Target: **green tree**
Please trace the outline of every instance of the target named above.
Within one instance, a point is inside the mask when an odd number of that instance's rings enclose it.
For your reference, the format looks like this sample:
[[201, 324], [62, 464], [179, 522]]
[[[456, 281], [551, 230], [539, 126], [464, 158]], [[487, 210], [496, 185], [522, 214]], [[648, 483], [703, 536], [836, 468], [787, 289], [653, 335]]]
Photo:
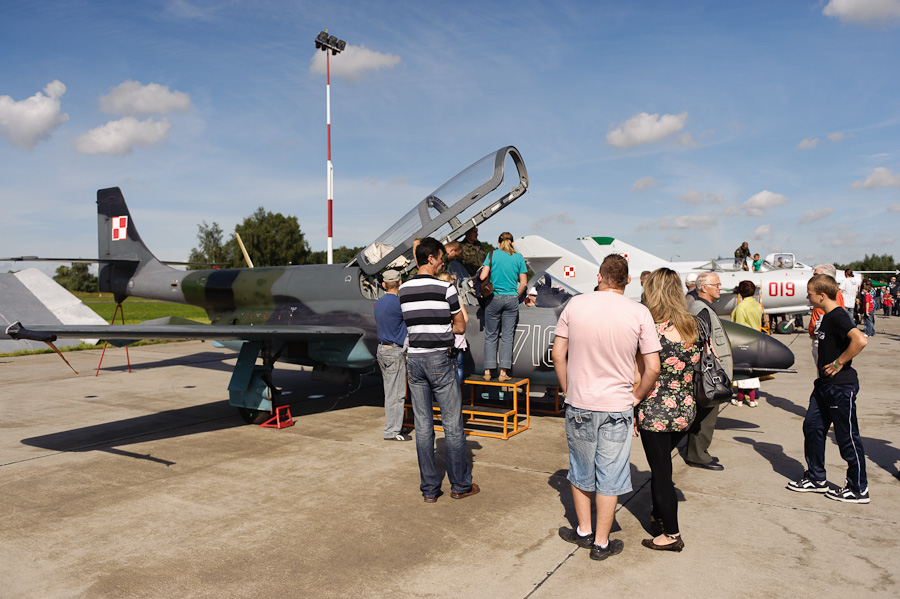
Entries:
[[[293, 216], [285, 216], [279, 213], [266, 212], [263, 207], [259, 207], [251, 216], [235, 227], [235, 231], [240, 234], [241, 238], [254, 265], [259, 267], [306, 264], [310, 253], [310, 249], [300, 228], [297, 218]], [[233, 264], [244, 265], [244, 258], [237, 244], [233, 243], [231, 247], [231, 259]]]
[[99, 284], [98, 277], [90, 273], [86, 263], [73, 263], [71, 267], [61, 266], [56, 269], [56, 273], [53, 278], [58, 284], [70, 291], [85, 292], [99, 292]]
[[222, 268], [230, 268], [237, 266], [232, 262], [233, 248], [236, 243], [233, 239], [223, 243], [223, 231], [215, 221], [210, 226], [204, 221], [198, 227], [198, 235], [199, 247], [191, 250], [188, 261], [198, 264], [187, 266], [188, 270], [209, 268], [213, 264]]
[[[895, 262], [892, 255], [887, 254], [881, 255], [870, 255], [866, 254], [863, 260], [857, 260], [845, 265], [836, 265], [837, 269], [841, 271], [849, 268], [855, 271], [875, 271], [879, 270], [888, 271], [895, 271], [900, 269], [900, 265]], [[889, 280], [891, 274], [873, 274], [865, 276], [868, 278], [885, 282]]]
[[[361, 251], [365, 249], [365, 246], [349, 248], [343, 245], [333, 249], [333, 263], [338, 264], [347, 263], [356, 257]], [[306, 264], [327, 264], [327, 250], [309, 252], [310, 253]]]

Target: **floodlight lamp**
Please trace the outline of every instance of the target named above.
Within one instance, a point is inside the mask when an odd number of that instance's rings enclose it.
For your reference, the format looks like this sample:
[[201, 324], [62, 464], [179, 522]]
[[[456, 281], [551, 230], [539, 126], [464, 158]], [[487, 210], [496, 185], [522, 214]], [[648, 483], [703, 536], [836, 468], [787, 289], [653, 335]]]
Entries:
[[340, 52], [344, 51], [344, 50], [346, 46], [346, 42], [343, 40], [339, 40], [337, 43], [337, 50]]
[[328, 45], [334, 48], [338, 41], [338, 39], [334, 36], [329, 36], [327, 40]]
[[328, 35], [326, 31], [321, 31], [317, 36], [316, 40], [320, 43], [326, 43], [328, 39]]

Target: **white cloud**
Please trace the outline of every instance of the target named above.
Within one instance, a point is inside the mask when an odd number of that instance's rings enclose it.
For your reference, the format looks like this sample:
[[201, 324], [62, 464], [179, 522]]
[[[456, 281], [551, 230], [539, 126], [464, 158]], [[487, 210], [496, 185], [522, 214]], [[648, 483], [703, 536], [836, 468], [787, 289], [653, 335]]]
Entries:
[[[367, 71], [391, 68], [400, 63], [400, 56], [370, 50], [364, 46], [356, 46], [348, 44], [343, 52], [330, 58], [330, 71], [332, 76], [339, 77], [350, 81], [358, 79]], [[326, 74], [326, 59], [325, 52], [317, 50], [311, 60], [310, 73]]]
[[753, 236], [754, 239], [758, 240], [764, 237], [764, 236], [768, 236], [771, 232], [772, 228], [770, 224], [765, 224], [760, 226], [754, 231]]
[[689, 190], [676, 198], [684, 203], [693, 204], [699, 204], [703, 202], [703, 195], [701, 192], [694, 190]]
[[824, 219], [832, 214], [835, 208], [831, 207], [826, 207], [818, 210], [806, 210], [800, 220], [799, 224], [809, 223]]
[[657, 229], [709, 229], [717, 224], [717, 218], [713, 215], [685, 215], [679, 216], [669, 215], [657, 221], [641, 224], [638, 230]]
[[686, 133], [681, 135], [674, 140], [674, 144], [679, 147], [698, 147], [699, 143], [695, 142], [692, 137], [690, 133]]
[[155, 123], [151, 118], [141, 121], [129, 116], [116, 121], [111, 121], [104, 125], [91, 130], [76, 139], [76, 151], [87, 154], [102, 154], [122, 156], [129, 154], [135, 146], [150, 146], [159, 144], [166, 140], [171, 126], [167, 119]]
[[859, 233], [853, 232], [850, 232], [828, 238], [829, 245], [833, 247], [846, 247], [853, 246]]
[[575, 223], [575, 219], [570, 216], [564, 211], [557, 212], [557, 214], [543, 217], [531, 224], [531, 230], [536, 231], [542, 230], [546, 225], [554, 222], [566, 225], [571, 225]]
[[789, 200], [783, 195], [764, 190], [754, 195], [744, 202], [741, 206], [749, 216], [764, 216], [766, 210], [770, 208], [789, 203]]
[[900, 212], [900, 202], [895, 202], [891, 204], [890, 204], [887, 209], [890, 212]]
[[678, 115], [669, 115], [649, 114], [644, 112], [636, 115], [618, 124], [616, 128], [609, 132], [606, 137], [607, 143], [616, 147], [627, 148], [642, 144], [659, 142], [683, 129], [689, 113], [685, 112]]
[[29, 149], [34, 148], [38, 142], [48, 140], [55, 129], [68, 120], [68, 115], [60, 112], [61, 108], [60, 98], [66, 91], [66, 85], [55, 79], [44, 88], [44, 93], [39, 92], [29, 98], [16, 102], [8, 95], [0, 96], [0, 135], [7, 138], [14, 146]]
[[723, 202], [723, 198], [721, 194], [709, 193], [706, 196], [710, 204], [720, 204]]
[[900, 0], [830, 0], [822, 11], [825, 16], [837, 17], [843, 22], [858, 22], [862, 23], [877, 22], [888, 22], [900, 19]]
[[816, 147], [819, 141], [819, 138], [806, 138], [801, 141], [798, 145], [798, 149], [812, 149]]
[[153, 83], [144, 85], [137, 81], [126, 81], [111, 90], [109, 94], [100, 96], [99, 101], [101, 112], [112, 114], [134, 116], [142, 116], [152, 114], [168, 114], [172, 112], [187, 112], [191, 106], [190, 94], [178, 91], [170, 91], [169, 87]]
[[877, 167], [863, 180], [852, 183], [851, 187], [857, 188], [874, 189], [888, 187], [900, 187], [900, 174], [894, 175], [891, 170], [885, 167]]
[[632, 184], [631, 191], [637, 191], [652, 188], [659, 184], [652, 176], [646, 176], [636, 181]]
[[683, 243], [683, 238], [679, 235], [673, 235], [669, 237], [668, 238], [669, 241], [675, 244], [679, 244]]
[[852, 137], [852, 134], [846, 134], [842, 132], [837, 132], [827, 135], [828, 138], [831, 142], [836, 143], [841, 141], [849, 137]]

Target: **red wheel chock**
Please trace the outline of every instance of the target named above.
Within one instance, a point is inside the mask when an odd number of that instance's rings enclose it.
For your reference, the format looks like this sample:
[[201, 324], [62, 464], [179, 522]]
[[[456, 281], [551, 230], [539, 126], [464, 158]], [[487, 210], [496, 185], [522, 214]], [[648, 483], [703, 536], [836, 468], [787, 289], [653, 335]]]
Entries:
[[290, 410], [288, 405], [285, 405], [277, 407], [272, 418], [259, 425], [260, 427], [280, 429], [293, 426], [294, 422], [291, 417]]

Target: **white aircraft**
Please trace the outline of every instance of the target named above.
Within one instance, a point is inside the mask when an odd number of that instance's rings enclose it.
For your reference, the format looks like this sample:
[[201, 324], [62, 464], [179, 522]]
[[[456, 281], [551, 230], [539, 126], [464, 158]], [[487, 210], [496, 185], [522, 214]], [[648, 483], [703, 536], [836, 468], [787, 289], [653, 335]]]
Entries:
[[588, 237], [579, 239], [596, 262], [583, 258], [539, 236], [526, 236], [516, 241], [515, 246], [536, 272], [543, 270], [581, 292], [590, 291], [597, 285], [598, 264], [610, 253], [622, 254], [628, 260], [632, 281], [626, 288], [625, 295], [636, 300], [640, 300], [641, 290], [639, 276], [642, 271], [666, 267], [676, 271], [684, 278], [688, 273], [716, 272], [723, 286], [721, 300], [715, 303], [716, 313], [729, 315], [740, 299], [735, 291], [740, 281], [748, 279], [757, 285], [759, 299], [768, 315], [806, 313], [811, 309], [806, 300], [806, 283], [812, 275], [812, 268], [796, 260], [792, 253], [768, 254], [759, 272], [743, 271], [730, 259], [678, 262], [666, 260], [611, 237]]

